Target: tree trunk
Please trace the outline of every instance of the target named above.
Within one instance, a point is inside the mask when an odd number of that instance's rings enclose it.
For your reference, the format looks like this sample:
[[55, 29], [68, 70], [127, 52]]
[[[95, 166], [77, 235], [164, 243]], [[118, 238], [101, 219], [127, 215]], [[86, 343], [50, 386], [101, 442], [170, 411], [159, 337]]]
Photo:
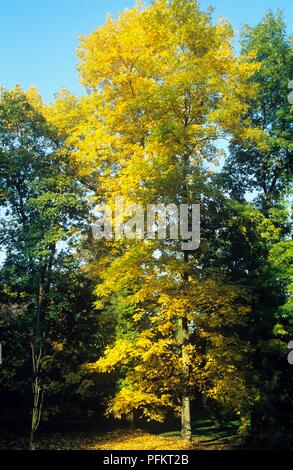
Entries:
[[[189, 339], [188, 321], [187, 316], [179, 319], [179, 334], [181, 349], [182, 368], [181, 383], [181, 434], [184, 439], [191, 440], [192, 436], [191, 429], [190, 396], [189, 383], [189, 377], [190, 373], [188, 361], [188, 354], [186, 349]], [[188, 165], [189, 163], [189, 156], [185, 155], [183, 158], [184, 171], [183, 192], [183, 199], [185, 204], [188, 204], [188, 190], [187, 177], [189, 173]], [[185, 270], [183, 276], [183, 291], [186, 291], [188, 287], [189, 277], [188, 269], [189, 255], [189, 251], [184, 251], [183, 254], [184, 258]]]
[[132, 430], [134, 429], [134, 413], [135, 412], [131, 411], [126, 415], [125, 420], [125, 421], [128, 427]]
[[190, 441], [192, 436], [191, 429], [191, 425], [190, 404], [190, 398], [189, 393], [187, 390], [186, 393], [184, 391], [182, 395], [181, 416], [181, 434], [183, 438], [188, 440]]
[[181, 338], [181, 348], [182, 370], [182, 385], [181, 408], [181, 434], [184, 439], [191, 440], [191, 425], [190, 402], [190, 395], [188, 383], [189, 379], [189, 374], [188, 355], [186, 351], [186, 345], [188, 341], [188, 324], [186, 318], [182, 318], [180, 321], [180, 329], [179, 333]]
[[50, 284], [52, 267], [55, 253], [55, 243], [51, 247], [51, 252], [46, 264], [43, 265], [41, 269], [39, 281], [39, 286], [37, 298], [37, 316], [36, 321], [35, 344], [32, 344], [33, 381], [32, 387], [33, 393], [33, 402], [31, 426], [30, 446], [30, 450], [35, 450], [36, 447], [35, 442], [36, 433], [40, 424], [44, 393], [44, 387], [42, 383], [41, 376], [42, 345], [42, 341], [44, 332], [44, 324]]
[[[191, 432], [191, 424], [190, 401], [190, 394], [188, 382], [189, 382], [189, 375], [190, 373], [188, 361], [188, 354], [186, 350], [187, 345], [189, 340], [189, 336], [188, 323], [187, 317], [179, 319], [179, 336], [181, 348], [182, 370], [182, 382], [181, 411], [181, 434], [184, 439], [191, 440], [192, 433]], [[183, 277], [184, 284], [183, 288], [186, 289], [189, 278], [187, 268]], [[184, 252], [184, 260], [187, 265], [188, 259], [189, 257], [188, 252]]]
[[37, 312], [36, 325], [35, 342], [32, 346], [33, 379], [32, 389], [33, 393], [33, 402], [31, 427], [30, 450], [35, 450], [35, 435], [39, 426], [41, 415], [44, 391], [41, 382], [41, 368], [42, 346], [42, 340], [43, 326], [45, 311], [45, 287], [46, 267], [42, 267], [40, 277], [37, 301]]
[[35, 441], [35, 435], [39, 425], [41, 417], [44, 392], [44, 390], [41, 384], [40, 372], [41, 362], [41, 349], [39, 350], [39, 354], [37, 357], [35, 349], [33, 344], [32, 347], [32, 356], [33, 364], [34, 380], [32, 385], [33, 391], [33, 404], [31, 425], [30, 450], [36, 450]]

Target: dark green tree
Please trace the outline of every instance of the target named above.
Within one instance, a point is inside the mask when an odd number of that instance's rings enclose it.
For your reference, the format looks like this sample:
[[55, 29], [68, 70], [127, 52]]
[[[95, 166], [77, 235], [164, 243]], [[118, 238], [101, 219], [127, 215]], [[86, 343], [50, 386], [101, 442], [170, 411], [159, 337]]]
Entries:
[[27, 95], [19, 86], [9, 91], [1, 90], [0, 101], [0, 170], [1, 216], [0, 241], [6, 257], [2, 270], [4, 303], [12, 300], [27, 306], [33, 330], [31, 341], [33, 372], [33, 400], [31, 445], [34, 449], [34, 436], [40, 422], [44, 388], [42, 382], [42, 360], [44, 353], [46, 330], [45, 322], [47, 314], [54, 268], [63, 247], [74, 243], [86, 219], [87, 205], [84, 195], [84, 191], [71, 168], [68, 152], [55, 129], [46, 120], [43, 103], [33, 89]]
[[234, 199], [242, 200], [248, 194], [255, 199], [256, 204], [268, 215], [271, 208], [278, 205], [278, 201], [286, 195], [292, 176], [292, 155], [293, 151], [292, 136], [292, 128], [293, 112], [288, 100], [288, 84], [293, 76], [293, 58], [292, 39], [287, 36], [285, 24], [280, 13], [274, 15], [270, 10], [263, 20], [256, 27], [244, 26], [242, 34], [242, 53], [254, 53], [254, 60], [260, 63], [260, 68], [251, 80], [258, 90], [256, 98], [250, 100], [248, 114], [255, 128], [263, 130], [266, 136], [266, 148], [260, 149], [250, 142], [246, 142], [234, 140], [230, 146], [230, 155], [226, 163], [222, 181]]
[[252, 315], [247, 330], [247, 340], [251, 343], [253, 351], [250, 358], [251, 373], [247, 379], [254, 392], [254, 400], [251, 411], [251, 436], [254, 443], [266, 445], [290, 445], [293, 412], [292, 407], [292, 382], [287, 357], [287, 344], [292, 336], [292, 305], [289, 300], [290, 296], [290, 265], [289, 261], [292, 244], [289, 240], [290, 225], [288, 205], [288, 198], [292, 176], [292, 108], [288, 101], [288, 84], [292, 76], [293, 57], [291, 40], [287, 36], [284, 22], [281, 15], [268, 12], [264, 19], [254, 28], [246, 26], [243, 31], [242, 49], [255, 55], [255, 60], [261, 63], [259, 71], [251, 78], [258, 90], [257, 97], [249, 102], [249, 116], [255, 128], [264, 132], [264, 147], [258, 147], [247, 141], [233, 139], [230, 146], [230, 154], [221, 174], [215, 178], [220, 188], [226, 190], [230, 198], [224, 204], [231, 216], [226, 219], [229, 230], [225, 232], [226, 241], [220, 249], [220, 264], [231, 270], [234, 280], [247, 288], [252, 298]]

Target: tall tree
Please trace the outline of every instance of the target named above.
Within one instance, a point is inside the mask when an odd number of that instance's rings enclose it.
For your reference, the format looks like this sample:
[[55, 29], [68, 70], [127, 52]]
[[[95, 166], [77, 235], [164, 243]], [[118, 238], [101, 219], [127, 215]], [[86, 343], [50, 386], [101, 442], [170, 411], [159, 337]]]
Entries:
[[60, 243], [68, 242], [73, 239], [87, 208], [82, 191], [68, 162], [68, 154], [58, 133], [45, 117], [45, 108], [35, 90], [31, 89], [27, 94], [19, 86], [9, 91], [1, 90], [0, 103], [0, 183], [2, 199], [1, 227], [0, 238], [6, 257], [3, 269], [12, 269], [18, 277], [16, 281], [16, 295], [20, 296], [23, 287], [27, 297], [26, 301], [34, 314], [34, 338], [31, 344], [33, 368], [33, 401], [31, 439], [31, 449], [35, 444], [35, 433], [40, 422], [44, 388], [42, 382], [42, 363], [46, 315], [54, 265], [60, 249]]
[[[281, 15], [269, 12], [256, 27], [245, 27], [243, 31], [242, 52], [253, 52], [256, 61], [260, 61], [260, 68], [250, 79], [257, 90], [255, 97], [249, 100], [248, 114], [255, 129], [264, 131], [263, 146], [254, 146], [247, 140], [239, 141], [238, 137], [234, 138], [230, 146], [230, 154], [222, 173], [217, 179], [220, 187], [224, 186], [233, 201], [229, 202], [234, 208], [236, 218], [241, 229], [244, 214], [250, 214], [259, 227], [260, 221], [263, 229], [253, 237], [252, 227], [245, 228], [242, 234], [235, 230], [230, 233], [230, 247], [223, 262], [232, 267], [234, 279], [250, 289], [253, 298], [251, 320], [247, 329], [247, 338], [254, 345], [250, 361], [255, 371], [249, 379], [256, 392], [251, 414], [251, 432], [254, 440], [276, 445], [291, 442], [289, 430], [292, 422], [292, 408], [288, 399], [292, 391], [292, 384], [289, 378], [287, 358], [287, 344], [292, 337], [290, 305], [290, 271], [289, 262], [292, 243], [289, 239], [290, 227], [288, 200], [292, 178], [292, 108], [288, 101], [288, 84], [293, 74], [292, 42], [288, 35]], [[283, 269], [279, 268], [282, 259]]]
[[[115, 209], [115, 196], [123, 196], [126, 205], [138, 202], [146, 208], [147, 204], [158, 203], [189, 204], [202, 203], [202, 218], [209, 216], [206, 202], [209, 196], [206, 186], [207, 178], [204, 162], [217, 159], [217, 151], [214, 142], [220, 137], [230, 133], [260, 142], [264, 136], [262, 131], [251, 130], [243, 117], [248, 108], [243, 96], [253, 96], [247, 79], [258, 67], [246, 56], [236, 57], [231, 44], [232, 30], [225, 21], [213, 25], [211, 14], [200, 11], [195, 0], [157, 0], [150, 7], [138, 6], [121, 14], [117, 21], [109, 18], [104, 26], [82, 40], [79, 51], [82, 82], [91, 94], [79, 102], [78, 108], [83, 114], [83, 119], [72, 118], [69, 143], [75, 151], [75, 157], [83, 175], [93, 183], [92, 172], [96, 177], [96, 202], [106, 202]], [[189, 439], [191, 435], [190, 412], [191, 375], [190, 371], [195, 349], [190, 340], [192, 327], [202, 306], [193, 304], [197, 290], [204, 289], [206, 277], [201, 268], [201, 256], [193, 249], [182, 252], [181, 244], [152, 241], [117, 241], [105, 245], [109, 252], [93, 268], [102, 282], [97, 288], [100, 305], [118, 294], [135, 319], [143, 320], [145, 328], [138, 327], [145, 340], [145, 347], [156, 338], [150, 372], [166, 383], [167, 378], [158, 368], [162, 351], [170, 349], [167, 356], [176, 358], [178, 394], [177, 404], [181, 405], [182, 435]], [[137, 398], [132, 400], [134, 407], [155, 408], [156, 400], [168, 406], [171, 392], [165, 393], [165, 385], [152, 386], [147, 404]], [[72, 109], [72, 97], [61, 96], [54, 109]], [[237, 297], [232, 286], [230, 292], [228, 285], [225, 293], [229, 299]], [[129, 378], [125, 382], [127, 390], [137, 390]], [[232, 312], [226, 298], [226, 311]], [[225, 282], [219, 280], [218, 291]], [[160, 253], [160, 260], [156, 259], [156, 253]], [[122, 294], [126, 290], [126, 301]]]

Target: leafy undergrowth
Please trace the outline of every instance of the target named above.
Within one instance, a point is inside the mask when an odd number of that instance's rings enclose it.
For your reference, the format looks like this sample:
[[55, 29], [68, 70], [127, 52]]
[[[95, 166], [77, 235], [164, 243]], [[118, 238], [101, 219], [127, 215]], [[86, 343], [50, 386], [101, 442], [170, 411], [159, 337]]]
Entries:
[[[185, 450], [189, 449], [200, 450], [211, 450], [234, 449], [238, 447], [241, 443], [241, 439], [236, 436], [221, 438], [216, 438], [208, 439], [202, 435], [202, 437], [194, 436], [191, 442], [184, 441], [177, 435], [167, 437], [163, 435], [149, 434], [139, 430], [131, 431], [120, 430], [99, 435], [84, 433], [51, 433], [40, 437], [37, 444], [37, 449], [42, 450]], [[23, 437], [6, 436], [0, 435], [0, 449], [18, 450], [27, 449], [29, 444], [28, 439]]]
[[[236, 435], [236, 429], [232, 423], [229, 429], [224, 430], [220, 428], [212, 421], [208, 419], [204, 419], [193, 422], [193, 434], [191, 442], [186, 441], [181, 438], [179, 431], [165, 432], [161, 433], [148, 432], [138, 429], [131, 430], [127, 429], [120, 429], [108, 432], [100, 430], [96, 433], [93, 429], [89, 432], [79, 432], [75, 429], [70, 432], [60, 432], [44, 431], [40, 433], [37, 445], [37, 449], [42, 450], [186, 450], [190, 449], [199, 450], [224, 450], [235, 449], [240, 446], [243, 446], [243, 439]], [[0, 449], [28, 449], [28, 438], [23, 436], [17, 436], [12, 432], [6, 432], [2, 431], [0, 434]]]
[[145, 433], [139, 430], [134, 430], [136, 431], [126, 433], [121, 431], [116, 431], [108, 434], [91, 448], [95, 450], [184, 450], [192, 448], [191, 443], [179, 438], [170, 438], [152, 434]]
[[91, 449], [96, 450], [183, 450], [192, 449], [197, 450], [234, 449], [240, 445], [241, 445], [242, 441], [238, 436], [222, 437], [215, 437], [210, 439], [205, 436], [193, 436], [191, 442], [184, 440], [176, 433], [165, 433], [168, 435], [161, 435], [149, 434], [139, 430], [132, 431], [134, 432], [117, 431], [109, 433], [99, 440]]

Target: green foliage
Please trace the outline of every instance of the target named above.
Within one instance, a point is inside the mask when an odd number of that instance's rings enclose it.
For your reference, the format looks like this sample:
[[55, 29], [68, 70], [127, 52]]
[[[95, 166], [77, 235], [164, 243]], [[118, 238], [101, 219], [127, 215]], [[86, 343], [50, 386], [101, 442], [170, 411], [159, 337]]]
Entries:
[[[1, 306], [0, 332], [4, 350], [4, 362], [0, 370], [1, 392], [6, 393], [11, 392], [29, 397], [32, 377], [31, 348], [35, 341], [39, 291], [42, 276], [45, 271], [47, 286], [45, 296], [46, 307], [42, 337], [42, 348], [43, 354], [41, 375], [47, 397], [47, 409], [44, 416], [48, 415], [48, 406], [56, 410], [56, 402], [61, 409], [61, 403], [77, 395], [85, 399], [93, 382], [88, 382], [81, 371], [82, 363], [91, 358], [91, 351], [97, 349], [99, 330], [93, 309], [90, 284], [81, 273], [78, 259], [74, 260], [76, 246], [87, 221], [88, 203], [85, 198], [84, 189], [78, 181], [70, 164], [68, 151], [58, 137], [55, 128], [46, 120], [44, 107], [33, 89], [26, 93], [17, 86], [14, 90], [2, 90], [0, 98], [0, 183], [2, 198], [0, 240], [6, 257], [0, 270]], [[27, 398], [27, 407], [32, 399]]]
[[259, 148], [248, 140], [239, 142], [237, 138], [232, 142], [224, 173], [223, 185], [227, 180], [227, 188], [233, 197], [242, 200], [246, 193], [252, 193], [257, 205], [267, 211], [272, 207], [278, 206], [278, 201], [285, 195], [292, 180], [292, 123], [293, 109], [288, 102], [288, 84], [293, 75], [293, 63], [292, 40], [287, 36], [285, 25], [281, 15], [268, 12], [264, 19], [255, 27], [244, 26], [242, 37], [242, 53], [254, 53], [255, 61], [260, 62], [261, 66], [250, 80], [258, 89], [256, 97], [248, 100], [249, 107], [248, 114], [255, 129], [263, 130], [265, 147]]

